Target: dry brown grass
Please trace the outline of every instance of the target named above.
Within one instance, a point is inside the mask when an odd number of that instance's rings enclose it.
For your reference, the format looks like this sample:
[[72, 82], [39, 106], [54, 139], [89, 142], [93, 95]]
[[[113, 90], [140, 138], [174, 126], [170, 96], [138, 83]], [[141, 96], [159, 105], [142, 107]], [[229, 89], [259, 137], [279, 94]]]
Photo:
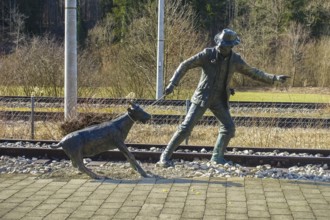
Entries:
[[[268, 147], [291, 148], [330, 149], [330, 138], [328, 129], [298, 128], [291, 128], [289, 129], [273, 127], [238, 127], [235, 138], [230, 142], [230, 146], [237, 147]], [[135, 124], [130, 132], [126, 141], [128, 143], [139, 143], [162, 144], [167, 144], [171, 137], [177, 129], [177, 125], [151, 125]], [[0, 137], [4, 138], [23, 139], [28, 139], [31, 137], [30, 124], [26, 122], [17, 123], [17, 122], [0, 121]], [[218, 132], [218, 126], [199, 126], [201, 125], [195, 127], [189, 139], [189, 145], [212, 145], [215, 143]], [[61, 128], [61, 123], [41, 122], [37, 122], [35, 126], [35, 139], [58, 140], [63, 137]]]
[[[292, 128], [288, 129], [273, 127], [238, 127], [236, 133], [236, 137], [231, 140], [230, 146], [239, 147], [269, 147], [292, 148], [302, 148], [325, 149], [330, 149], [330, 141], [329, 130], [325, 129], [299, 128]], [[137, 124], [134, 129], [131, 130], [127, 139], [127, 142], [134, 143], [148, 143], [167, 144], [177, 127], [176, 125], [145, 125]], [[212, 145], [215, 143], [218, 133], [218, 126], [196, 126], [189, 138], [189, 145]]]

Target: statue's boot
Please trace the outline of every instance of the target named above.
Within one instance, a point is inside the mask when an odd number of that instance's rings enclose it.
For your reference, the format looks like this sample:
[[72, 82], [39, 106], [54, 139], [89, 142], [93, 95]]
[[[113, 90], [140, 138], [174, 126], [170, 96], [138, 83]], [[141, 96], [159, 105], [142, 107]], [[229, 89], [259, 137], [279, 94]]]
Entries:
[[160, 158], [159, 162], [157, 164], [163, 167], [166, 167], [173, 166], [173, 162], [170, 159], [173, 153], [182, 142], [185, 138], [185, 134], [184, 136], [181, 132], [176, 132], [161, 155]]
[[214, 162], [218, 164], [224, 164], [228, 162], [224, 158], [224, 152], [225, 152], [229, 142], [231, 138], [231, 136], [224, 134], [219, 134], [218, 138], [217, 139], [216, 143], [214, 147], [213, 153], [210, 161]]

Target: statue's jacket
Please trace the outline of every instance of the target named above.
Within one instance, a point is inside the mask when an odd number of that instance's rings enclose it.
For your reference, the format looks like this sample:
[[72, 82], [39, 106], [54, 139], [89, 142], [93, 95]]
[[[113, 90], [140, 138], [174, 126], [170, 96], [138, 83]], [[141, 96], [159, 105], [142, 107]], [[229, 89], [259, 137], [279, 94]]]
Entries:
[[[195, 55], [182, 62], [178, 67], [174, 73], [172, 78], [170, 79], [170, 83], [177, 86], [182, 78], [186, 73], [190, 69], [198, 67], [201, 67], [202, 71], [199, 83], [191, 99], [191, 102], [198, 105], [205, 106], [211, 95], [214, 89], [216, 80], [216, 74], [220, 74], [220, 62], [218, 58], [219, 54], [215, 47], [211, 48], [206, 48], [202, 51]], [[245, 75], [250, 77], [255, 80], [261, 81], [269, 84], [273, 84], [275, 80], [275, 75], [264, 72], [254, 67], [249, 66], [241, 57], [240, 55], [232, 51], [228, 63], [226, 81], [225, 85], [226, 89], [226, 96], [224, 101], [227, 106], [229, 106], [228, 104], [230, 92], [229, 84], [234, 73], [237, 72]]]

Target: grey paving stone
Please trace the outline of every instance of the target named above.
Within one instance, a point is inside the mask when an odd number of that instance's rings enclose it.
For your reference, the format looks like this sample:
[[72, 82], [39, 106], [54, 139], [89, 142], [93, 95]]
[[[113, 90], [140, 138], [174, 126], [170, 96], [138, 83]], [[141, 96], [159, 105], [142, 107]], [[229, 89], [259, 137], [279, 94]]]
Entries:
[[294, 212], [310, 212], [311, 210], [310, 206], [308, 205], [304, 205], [300, 206], [290, 206], [290, 210]]
[[219, 198], [209, 197], [211, 198], [206, 198], [206, 204], [218, 204], [227, 203], [227, 202], [226, 198]]
[[271, 220], [293, 220], [293, 219], [292, 215], [271, 215]]
[[118, 211], [114, 216], [114, 218], [127, 219], [134, 219], [137, 215], [137, 213], [127, 212], [122, 212]]
[[324, 210], [322, 209], [328, 210], [330, 205], [328, 204], [309, 204], [310, 207], [314, 210]]
[[20, 212], [27, 213], [34, 209], [34, 207], [22, 206], [17, 206], [17, 207], [11, 210], [12, 211], [16, 212]]
[[311, 198], [313, 199], [306, 198], [307, 203], [312, 204], [328, 204], [328, 203], [325, 199], [321, 198], [315, 199], [317, 198]]
[[42, 209], [35, 209], [33, 210], [26, 215], [26, 217], [43, 217], [47, 216], [51, 211], [52, 213], [52, 210]]
[[56, 220], [54, 219], [58, 220], [62, 220], [68, 218], [70, 214], [66, 213], [60, 213], [58, 214], [50, 214], [45, 217], [44, 220]]
[[79, 207], [78, 206], [77, 211], [89, 211], [93, 212], [99, 209], [101, 207], [99, 206], [95, 206], [83, 205]]
[[43, 201], [49, 198], [49, 195], [33, 195], [33, 196], [26, 198], [26, 201], [30, 202], [31, 201]]
[[203, 212], [205, 211], [205, 207], [204, 205], [196, 206], [192, 206], [188, 205], [184, 207], [184, 212], [190, 212], [188, 211], [195, 212]]
[[94, 215], [89, 219], [94, 220], [112, 220], [113, 218], [113, 216], [111, 215], [98, 215], [96, 214]]
[[15, 189], [17, 190], [4, 190], [0, 191], [0, 199], [4, 200], [7, 199], [19, 191], [20, 190]]
[[259, 187], [261, 188], [245, 188], [246, 195], [247, 194], [264, 194], [264, 192], [263, 188]]
[[204, 215], [203, 220], [224, 220], [227, 218], [224, 216], [205, 216]]
[[188, 192], [184, 191], [180, 191], [172, 192], [173, 191], [169, 192], [168, 197], [174, 197], [172, 196], [177, 197], [186, 197], [188, 194]]
[[[160, 214], [159, 219], [162, 220], [179, 220], [183, 219], [181, 217], [181, 215], [169, 214]], [[144, 220], [142, 217], [143, 217], [142, 215], [141, 218], [139, 219]]]
[[266, 197], [267, 202], [274, 202], [283, 203], [287, 202], [285, 198], [283, 197]]
[[287, 200], [288, 205], [291, 206], [307, 206], [308, 204], [309, 203], [305, 200]]
[[271, 218], [269, 217], [249, 217], [249, 220], [271, 220]]
[[181, 215], [183, 212], [183, 208], [176, 208], [170, 207], [166, 207], [162, 209], [161, 214], [177, 215]]
[[206, 209], [204, 213], [205, 216], [225, 216], [226, 214], [226, 210], [224, 209], [220, 210], [222, 209]]
[[21, 203], [27, 199], [23, 197], [16, 197], [12, 196], [5, 200], [2, 200], [1, 203], [17, 203], [17, 204]]
[[164, 205], [165, 208], [183, 208], [185, 205], [185, 203], [183, 202], [165, 202]]
[[149, 197], [145, 200], [145, 203], [150, 204], [161, 204], [165, 203], [166, 199], [166, 198]]
[[297, 218], [304, 219], [315, 219], [315, 217], [313, 213], [314, 212], [292, 212], [292, 217], [293, 215], [294, 219], [299, 219]]
[[168, 197], [166, 198], [166, 202], [185, 202], [186, 201], [186, 197], [179, 197], [171, 196], [173, 197]]
[[202, 219], [204, 215], [204, 212], [190, 212], [192, 211], [186, 212], [184, 211], [182, 214], [182, 218], [193, 219]]
[[56, 208], [57, 206], [58, 208], [58, 204], [48, 204], [50, 203], [46, 204], [43, 203], [35, 207], [35, 209], [41, 209], [52, 210]]
[[207, 198], [224, 198], [226, 197], [226, 193], [224, 192], [212, 192], [208, 191], [206, 195]]
[[279, 203], [269, 202], [267, 203], [268, 207], [273, 208], [283, 208], [281, 209], [289, 208], [289, 205], [286, 203]]
[[1, 208], [0, 211], [0, 217], [4, 215], [13, 209], [11, 208]]
[[325, 219], [329, 216], [330, 184], [304, 181], [292, 181], [267, 179], [231, 178], [173, 179], [154, 179], [150, 182], [137, 180], [96, 181], [88, 179], [77, 179], [57, 182], [51, 179], [42, 179], [38, 180], [26, 176], [6, 179], [0, 178], [0, 218], [45, 219], [115, 219], [213, 219], [217, 220], [222, 219], [282, 219]]
[[72, 196], [68, 197], [65, 201], [70, 202], [85, 202], [83, 201], [87, 200], [88, 196]]
[[284, 194], [281, 192], [275, 192], [271, 191], [269, 192], [265, 192], [265, 196], [268, 198], [275, 197], [279, 197], [284, 198]]
[[247, 194], [246, 196], [247, 200], [266, 200], [266, 198], [264, 194]]
[[248, 212], [248, 211], [246, 207], [242, 207], [236, 206], [234, 207], [227, 207], [226, 212], [226, 213], [230, 213], [243, 214], [247, 214]]
[[321, 217], [330, 217], [330, 206], [329, 209], [325, 210], [326, 209], [318, 210], [313, 210], [314, 216], [318, 217], [316, 218]]
[[291, 210], [289, 209], [285, 209], [273, 208], [269, 208], [269, 213], [272, 215], [291, 215]]
[[66, 207], [68, 208], [63, 207], [59, 207], [57, 208], [56, 208], [50, 213], [55, 214], [69, 214], [73, 213], [76, 209], [76, 207]]
[[68, 208], [76, 208], [82, 205], [82, 202], [70, 201], [64, 201], [63, 203], [59, 205], [59, 207]]
[[186, 200], [186, 205], [189, 206], [204, 206], [206, 204], [204, 200]]
[[51, 199], [49, 198], [47, 199], [42, 203], [49, 204], [58, 204], [58, 205], [64, 202], [66, 200], [63, 198]]
[[264, 199], [248, 199], [246, 203], [249, 205], [266, 205], [267, 203], [268, 202]]
[[248, 207], [248, 210], [261, 211], [267, 211], [268, 209], [269, 208], [265, 205], [255, 204], [250, 205], [246, 206]]
[[246, 202], [231, 201], [227, 201], [227, 206], [230, 207], [235, 207], [246, 208], [247, 206]]
[[137, 214], [140, 216], [159, 216], [161, 212], [162, 208], [163, 210], [163, 205], [161, 204], [144, 204], [141, 209], [139, 213]]
[[101, 209], [96, 210], [95, 215], [107, 215], [114, 216], [119, 210], [119, 208], [111, 209], [103, 208], [99, 208]]
[[22, 212], [17, 212], [11, 211], [1, 217], [1, 219], [7, 220], [8, 218], [8, 220], [11, 219], [15, 220], [20, 219], [27, 214]]
[[223, 203], [219, 204], [207, 204], [205, 205], [205, 209], [214, 209], [225, 210], [227, 206], [227, 204]]
[[142, 207], [144, 205], [145, 201], [146, 200], [126, 200], [123, 204], [123, 206], [135, 206]]
[[248, 219], [248, 215], [246, 214], [241, 214], [227, 213], [226, 215], [226, 219], [231, 220], [243, 220]]
[[268, 211], [261, 211], [249, 210], [248, 213], [248, 217], [270, 217], [270, 215]]
[[78, 211], [79, 210], [75, 211], [70, 215], [70, 218], [89, 218], [93, 216], [94, 212], [92, 211], [82, 211], [80, 210]]
[[27, 216], [23, 216], [25, 217], [21, 218], [21, 220], [42, 220], [45, 218], [43, 217], [39, 217], [33, 216], [35, 217]]
[[90, 200], [88, 199], [84, 201], [83, 204], [84, 205], [97, 206], [101, 206], [103, 204], [105, 200]]
[[1, 203], [1, 209], [12, 209], [18, 206], [20, 203], [18, 203], [14, 202], [16, 203], [9, 202], [11, 203], [6, 202], [2, 202], [4, 203]]
[[124, 212], [131, 212], [138, 213], [141, 209], [143, 207], [121, 207], [119, 210], [119, 211]]

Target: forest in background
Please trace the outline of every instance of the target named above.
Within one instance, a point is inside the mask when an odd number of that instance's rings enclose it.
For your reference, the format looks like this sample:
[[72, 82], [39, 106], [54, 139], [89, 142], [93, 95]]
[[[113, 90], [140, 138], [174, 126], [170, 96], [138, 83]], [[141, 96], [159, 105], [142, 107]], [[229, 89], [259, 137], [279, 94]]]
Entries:
[[[165, 25], [165, 84], [180, 62], [206, 47], [214, 46], [213, 37], [216, 33], [227, 27], [234, 29], [241, 36], [242, 42], [235, 50], [241, 54], [249, 64], [271, 73], [291, 75], [291, 78], [287, 86], [298, 87], [330, 87], [330, 2], [326, 0], [311, 1], [307, 0], [166, 0]], [[122, 97], [132, 91], [139, 97], [152, 98], [155, 94], [156, 74], [157, 24], [157, 0], [78, 0], [78, 15], [77, 19], [79, 48], [78, 55], [78, 83], [80, 96], [93, 96], [99, 88], [103, 88], [108, 97]], [[64, 34], [64, 0], [2, 0], [0, 4], [0, 94], [5, 95], [14, 95], [19, 86], [25, 95], [30, 95], [37, 90], [38, 95], [63, 96], [64, 54], [63, 42]], [[195, 87], [199, 77], [199, 70], [193, 70], [183, 79], [177, 94]], [[233, 81], [233, 87], [260, 86], [264, 85], [237, 74]]]

